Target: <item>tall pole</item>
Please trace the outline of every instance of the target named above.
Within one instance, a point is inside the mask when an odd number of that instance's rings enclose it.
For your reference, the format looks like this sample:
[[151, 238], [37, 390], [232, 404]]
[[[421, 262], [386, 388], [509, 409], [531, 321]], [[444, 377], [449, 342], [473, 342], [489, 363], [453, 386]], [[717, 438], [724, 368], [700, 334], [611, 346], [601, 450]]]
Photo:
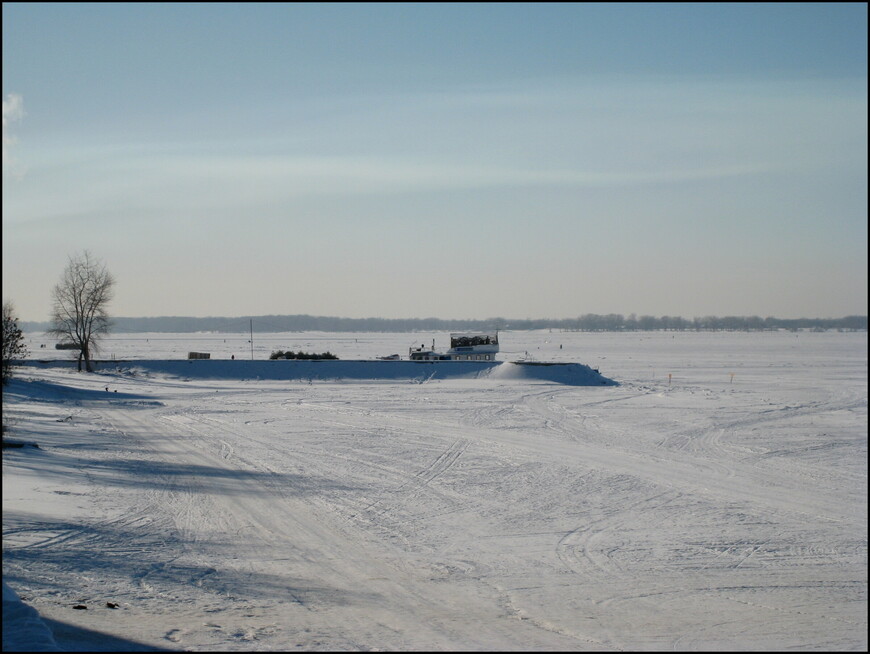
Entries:
[[251, 353], [251, 357], [253, 361], [254, 359], [254, 354], [253, 337], [252, 320], [251, 318], [250, 325], [250, 331]]

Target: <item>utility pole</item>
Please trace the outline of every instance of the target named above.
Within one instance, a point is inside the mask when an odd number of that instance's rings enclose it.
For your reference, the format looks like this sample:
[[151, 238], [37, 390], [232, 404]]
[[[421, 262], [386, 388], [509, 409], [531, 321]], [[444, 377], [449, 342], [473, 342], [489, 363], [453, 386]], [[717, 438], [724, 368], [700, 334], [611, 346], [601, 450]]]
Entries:
[[250, 334], [251, 352], [251, 356], [252, 362], [254, 359], [254, 354], [253, 337], [252, 318], [250, 321]]

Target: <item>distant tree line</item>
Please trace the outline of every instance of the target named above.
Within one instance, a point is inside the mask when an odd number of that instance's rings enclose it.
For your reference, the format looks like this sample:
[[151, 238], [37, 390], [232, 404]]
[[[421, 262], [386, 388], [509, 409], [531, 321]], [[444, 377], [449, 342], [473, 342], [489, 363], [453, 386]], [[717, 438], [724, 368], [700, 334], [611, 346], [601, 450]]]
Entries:
[[[688, 319], [676, 316], [663, 316], [608, 314], [585, 314], [575, 318], [557, 319], [508, 319], [499, 317], [480, 320], [460, 320], [429, 318], [396, 319], [376, 318], [348, 318], [302, 315], [274, 315], [235, 317], [173, 317], [113, 318], [113, 332], [117, 334], [149, 332], [191, 333], [196, 332], [247, 333], [253, 323], [253, 332], [325, 331], [330, 332], [483, 332], [497, 329], [508, 330], [555, 329], [575, 331], [653, 331], [662, 330], [685, 331], [750, 331], [788, 329], [808, 329], [862, 331], [868, 328], [868, 316], [849, 316], [831, 319], [813, 318], [787, 319], [753, 316], [707, 316]], [[49, 323], [19, 322], [24, 331], [43, 331], [49, 328]]]
[[[652, 331], [656, 330], [673, 331], [744, 331], [816, 329], [827, 330], [847, 330], [851, 331], [868, 330], [868, 316], [851, 316], [835, 319], [806, 318], [794, 319], [783, 319], [772, 317], [762, 318], [758, 316], [728, 316], [722, 317], [712, 316], [696, 317], [690, 320], [681, 317], [669, 316], [656, 317], [647, 315], [637, 316], [633, 314], [627, 317], [617, 314], [598, 315], [594, 314], [587, 314], [572, 320], [563, 321], [562, 328], [583, 331]], [[568, 326], [572, 321], [574, 326]]]

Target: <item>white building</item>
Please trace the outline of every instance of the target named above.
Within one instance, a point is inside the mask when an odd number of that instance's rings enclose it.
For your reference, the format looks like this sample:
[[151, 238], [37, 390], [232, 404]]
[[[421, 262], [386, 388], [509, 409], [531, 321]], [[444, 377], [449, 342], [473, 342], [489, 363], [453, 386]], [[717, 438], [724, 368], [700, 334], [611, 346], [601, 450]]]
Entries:
[[434, 341], [431, 349], [422, 345], [418, 348], [409, 348], [409, 359], [414, 360], [465, 361], [495, 361], [495, 355], [499, 352], [498, 335], [497, 331], [490, 333], [451, 333], [451, 347], [445, 354], [435, 350]]

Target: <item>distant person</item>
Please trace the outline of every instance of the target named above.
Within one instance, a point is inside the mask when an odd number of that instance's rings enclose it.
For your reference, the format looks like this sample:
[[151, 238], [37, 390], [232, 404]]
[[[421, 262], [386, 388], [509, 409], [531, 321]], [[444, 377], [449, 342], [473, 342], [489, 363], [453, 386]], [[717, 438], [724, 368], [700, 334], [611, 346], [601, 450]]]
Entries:
[[231, 360], [234, 360], [234, 355], [231, 355]]

